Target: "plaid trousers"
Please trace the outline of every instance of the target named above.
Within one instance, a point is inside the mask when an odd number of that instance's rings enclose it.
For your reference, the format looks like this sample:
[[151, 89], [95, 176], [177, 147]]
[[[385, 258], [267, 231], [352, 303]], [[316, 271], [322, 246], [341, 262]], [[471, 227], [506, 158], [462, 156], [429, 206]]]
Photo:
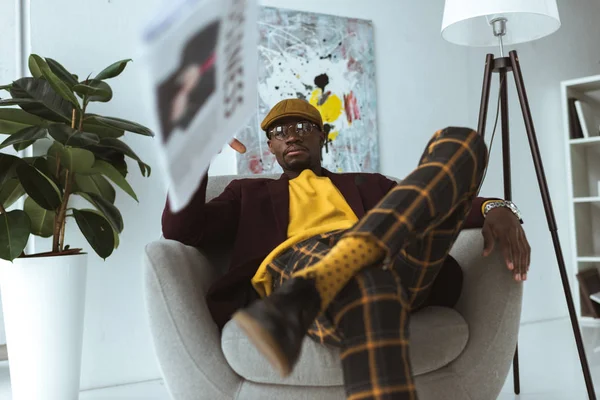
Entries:
[[383, 262], [363, 269], [338, 293], [326, 311], [317, 317], [308, 332], [309, 337], [321, 343], [340, 347], [346, 394], [348, 400], [376, 399], [396, 400], [417, 399], [409, 353], [409, 315], [427, 299], [431, 286], [442, 266], [470, 210], [472, 201], [477, 194], [487, 159], [487, 147], [477, 132], [463, 128], [448, 128], [436, 133], [429, 142], [417, 168], [393, 189], [350, 230], [325, 233], [296, 244], [273, 261], [268, 267], [276, 289], [295, 272], [315, 264], [345, 235], [366, 236], [377, 241], [387, 252]]

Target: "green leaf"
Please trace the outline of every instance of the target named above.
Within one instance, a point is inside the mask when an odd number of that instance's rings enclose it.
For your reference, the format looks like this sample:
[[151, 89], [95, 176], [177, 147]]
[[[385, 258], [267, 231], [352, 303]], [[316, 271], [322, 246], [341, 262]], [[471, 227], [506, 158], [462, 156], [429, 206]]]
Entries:
[[0, 110], [0, 133], [7, 134], [15, 133], [29, 126], [40, 126], [44, 125], [48, 122], [34, 115], [17, 108], [5, 108]]
[[74, 106], [78, 109], [80, 109], [80, 104], [76, 97], [69, 87], [56, 75], [52, 71], [44, 59], [39, 56], [35, 54], [31, 54], [29, 58], [34, 58], [36, 63], [40, 70], [42, 74], [50, 84], [55, 91], [57, 93]]
[[59, 179], [56, 175], [56, 158], [52, 158], [52, 162], [47, 158], [41, 156], [36, 158], [32, 165], [47, 177], [51, 179], [58, 188], [62, 188], [65, 182], [65, 172], [63, 169]]
[[35, 163], [35, 161], [37, 161], [39, 157], [21, 157], [21, 160], [25, 162], [30, 165], [34, 165]]
[[57, 164], [63, 147], [59, 142], [54, 142], [47, 151], [46, 158], [40, 157], [36, 160], [33, 165], [41, 172], [45, 175], [49, 177], [60, 187], [65, 183], [62, 173], [59, 180], [58, 174], [65, 171], [57, 170]]
[[108, 102], [112, 99], [113, 93], [111, 87], [106, 83], [100, 80], [85, 81], [87, 82], [84, 84], [78, 84], [73, 87], [73, 90], [82, 97], [85, 95], [88, 101], [104, 102]]
[[7, 147], [11, 145], [29, 142], [28, 146], [29, 145], [38, 140], [47, 137], [48, 131], [47, 127], [39, 126], [32, 126], [23, 129], [11, 135], [5, 140], [0, 144], [0, 149]]
[[111, 127], [147, 136], [153, 137], [154, 133], [148, 128], [137, 123], [130, 121], [114, 117], [107, 117], [94, 114], [86, 114], [85, 118], [88, 118], [92, 121]]
[[11, 261], [20, 256], [25, 248], [31, 231], [29, 218], [25, 212], [21, 210], [14, 210], [0, 215], [0, 258], [2, 259]]
[[48, 129], [50, 136], [63, 145], [67, 145], [75, 147], [83, 147], [99, 143], [100, 140], [97, 135], [91, 133], [79, 131], [71, 128], [71, 127], [64, 124], [51, 124]]
[[30, 56], [28, 60], [28, 66], [32, 76], [35, 78], [41, 78], [43, 75], [37, 61], [34, 57]]
[[6, 109], [0, 109], [0, 120], [17, 123], [24, 127], [28, 126], [41, 125], [47, 124], [49, 122], [44, 119], [17, 108], [8, 108]]
[[36, 142], [33, 140], [31, 141], [27, 141], [13, 145], [14, 150], [18, 152], [23, 150], [34, 144]]
[[114, 203], [116, 196], [115, 190], [108, 180], [101, 175], [85, 175], [75, 174], [75, 181], [73, 187], [73, 192], [79, 192], [94, 193], [102, 197], [111, 203]]
[[32, 197], [35, 202], [45, 209], [50, 210], [55, 210], [59, 208], [61, 204], [61, 193], [53, 181], [34, 167], [27, 164], [22, 164], [17, 167], [16, 172], [21, 184], [28, 195]]
[[120, 75], [125, 68], [128, 62], [133, 61], [130, 59], [124, 59], [126, 60], [121, 60], [114, 63], [109, 66], [100, 72], [94, 79], [99, 80], [109, 79]]
[[[116, 250], [119, 246], [120, 241], [119, 238], [119, 233], [113, 228], [114, 243], [114, 247]], [[87, 211], [95, 213], [103, 217], [105, 216], [99, 211], [91, 209], [86, 209]]]
[[73, 215], [79, 228], [88, 242], [94, 250], [101, 258], [105, 259], [111, 255], [114, 249], [114, 237], [113, 230], [107, 219], [97, 213], [90, 210], [79, 210], [73, 209]]
[[26, 98], [21, 99], [17, 98], [13, 98], [15, 99], [8, 99], [0, 100], [0, 107], [19, 105], [20, 106], [25, 105], [34, 104], [38, 103], [38, 101], [34, 99]]
[[60, 63], [50, 58], [46, 57], [46, 61], [53, 73], [57, 76], [71, 89], [78, 84], [77, 78], [63, 67]]
[[7, 180], [12, 178], [16, 176], [16, 170], [17, 166], [22, 165], [27, 163], [20, 158], [15, 156], [0, 152], [0, 187], [2, 187]]
[[116, 230], [113, 229], [114, 243], [114, 248], [116, 249], [118, 248], [120, 243], [119, 234]]
[[40, 117], [53, 121], [71, 123], [71, 120], [73, 107], [71, 103], [65, 100], [58, 94], [54, 90], [50, 84], [45, 79], [27, 78], [21, 78], [13, 83], [10, 92], [14, 100], [20, 100], [23, 104], [18, 104], [23, 110]]
[[31, 233], [35, 235], [47, 238], [53, 235], [54, 231], [55, 213], [56, 212], [47, 210], [39, 206], [31, 197], [27, 197], [24, 203], [24, 210], [27, 214], [31, 222]]
[[61, 152], [64, 147], [60, 142], [54, 141], [47, 151], [47, 156], [56, 158], [54, 158], [55, 163], [58, 156], [59, 158]]
[[123, 142], [117, 139], [111, 138], [104, 138], [100, 140], [99, 146], [110, 148], [118, 151], [137, 161], [141, 172], [143, 176], [150, 176], [151, 172], [151, 167], [143, 162], [141, 160], [133, 151], [130, 147]]
[[6, 209], [12, 205], [20, 198], [25, 194], [25, 191], [21, 185], [17, 178], [12, 178], [7, 181], [0, 188], [0, 204]]
[[105, 176], [118, 186], [128, 194], [134, 199], [138, 201], [136, 194], [132, 188], [126, 180], [116, 168], [109, 163], [105, 161], [101, 160], [96, 160], [92, 169], [91, 174], [101, 174]]
[[97, 210], [101, 212], [103, 216], [107, 219], [113, 228], [118, 232], [122, 232], [124, 227], [123, 220], [122, 216], [120, 212], [112, 203], [105, 199], [101, 196], [95, 193], [84, 193], [78, 192], [75, 194], [79, 195], [85, 199], [90, 203], [95, 206]]
[[[122, 129], [114, 128], [100, 123], [90, 119], [91, 120], [84, 120], [83, 127], [83, 131], [96, 134], [101, 138], [105, 137], [118, 138], [124, 135], [125, 131]], [[0, 122], [1, 125], [1, 119]]]
[[93, 146], [88, 146], [87, 149], [93, 152], [96, 158], [96, 159], [100, 159], [108, 162], [116, 168], [120, 172], [123, 177], [127, 177], [128, 169], [127, 164], [125, 160], [125, 155], [121, 152], [107, 147], [103, 147], [95, 145]]
[[60, 150], [60, 159], [63, 166], [72, 172], [85, 174], [91, 171], [95, 161], [95, 158], [93, 153], [85, 149], [68, 147], [62, 147]]

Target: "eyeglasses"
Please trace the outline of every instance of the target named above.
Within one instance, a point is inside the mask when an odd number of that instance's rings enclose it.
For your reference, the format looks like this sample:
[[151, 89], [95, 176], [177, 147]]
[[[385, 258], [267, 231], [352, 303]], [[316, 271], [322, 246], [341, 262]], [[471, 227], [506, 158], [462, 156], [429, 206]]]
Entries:
[[271, 139], [284, 140], [288, 138], [291, 133], [294, 133], [300, 137], [309, 136], [312, 132], [319, 131], [319, 126], [311, 122], [303, 121], [300, 122], [291, 124], [283, 125], [279, 125], [274, 127], [269, 131], [269, 135]]

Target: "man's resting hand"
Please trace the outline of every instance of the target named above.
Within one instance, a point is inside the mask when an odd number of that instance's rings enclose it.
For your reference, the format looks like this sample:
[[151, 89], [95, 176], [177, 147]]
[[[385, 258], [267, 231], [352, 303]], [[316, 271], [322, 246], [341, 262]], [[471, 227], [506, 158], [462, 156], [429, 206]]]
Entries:
[[493, 250], [497, 240], [509, 270], [513, 272], [516, 281], [526, 281], [528, 269], [529, 271], [531, 249], [528, 242], [520, 221], [514, 213], [506, 208], [499, 207], [489, 211], [487, 215], [482, 229], [482, 233], [484, 238], [484, 250], [483, 255], [488, 256]]

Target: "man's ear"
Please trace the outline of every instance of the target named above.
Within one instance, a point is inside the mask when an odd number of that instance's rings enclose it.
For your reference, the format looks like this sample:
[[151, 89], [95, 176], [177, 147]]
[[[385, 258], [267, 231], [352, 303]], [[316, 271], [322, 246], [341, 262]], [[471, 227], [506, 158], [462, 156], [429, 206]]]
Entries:
[[271, 154], [275, 154], [274, 149], [273, 151], [271, 140], [268, 140], [267, 142], [269, 150]]

